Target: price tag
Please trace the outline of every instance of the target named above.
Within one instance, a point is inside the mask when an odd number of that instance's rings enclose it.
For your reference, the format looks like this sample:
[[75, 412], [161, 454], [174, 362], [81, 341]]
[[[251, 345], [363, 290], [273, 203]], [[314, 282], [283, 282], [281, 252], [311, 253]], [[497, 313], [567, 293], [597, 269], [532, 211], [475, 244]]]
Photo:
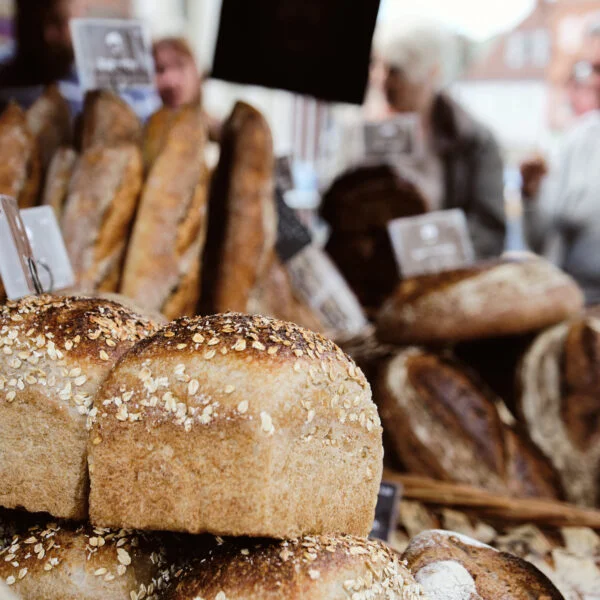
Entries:
[[313, 242], [309, 231], [299, 219], [296, 215], [295, 211], [287, 205], [279, 188], [276, 192], [278, 214], [278, 236], [276, 246], [276, 250], [279, 257], [285, 264], [302, 250]]
[[288, 156], [283, 156], [276, 159], [275, 168], [276, 187], [283, 195], [294, 188], [294, 180], [291, 162], [291, 158]]
[[14, 300], [24, 296], [52, 291], [73, 286], [75, 279], [60, 230], [53, 209], [48, 206], [38, 207], [19, 211], [15, 199], [0, 195], [0, 273], [8, 298]]
[[367, 161], [372, 163], [393, 162], [401, 157], [418, 156], [423, 155], [423, 142], [420, 133], [418, 116], [411, 114], [406, 114], [379, 122], [372, 122], [364, 124], [364, 131], [365, 157]]
[[151, 40], [148, 29], [142, 22], [134, 20], [90, 19], [72, 19], [70, 23], [77, 67], [82, 88], [86, 91], [97, 89], [110, 89], [116, 91], [132, 88], [152, 88], [154, 84], [154, 64], [151, 48]]
[[410, 277], [464, 267], [473, 263], [475, 257], [465, 215], [461, 209], [433, 212], [423, 215], [393, 220], [387, 225], [397, 262], [403, 277]]
[[377, 502], [374, 522], [370, 537], [382, 540], [388, 542], [392, 533], [396, 529], [398, 516], [398, 506], [401, 496], [401, 486], [393, 483], [383, 482], [381, 484]]

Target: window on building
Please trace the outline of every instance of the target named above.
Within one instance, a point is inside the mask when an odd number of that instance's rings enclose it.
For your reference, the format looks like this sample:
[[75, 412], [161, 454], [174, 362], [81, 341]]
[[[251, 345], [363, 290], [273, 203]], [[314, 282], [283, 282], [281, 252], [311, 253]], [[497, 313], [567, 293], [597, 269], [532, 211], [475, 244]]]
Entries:
[[550, 60], [551, 45], [549, 32], [543, 29], [537, 29], [531, 33], [531, 61], [534, 66], [542, 68], [547, 66]]
[[527, 50], [527, 40], [525, 34], [522, 32], [516, 32], [511, 34], [507, 41], [505, 56], [505, 59], [507, 66], [513, 69], [519, 69], [525, 66]]

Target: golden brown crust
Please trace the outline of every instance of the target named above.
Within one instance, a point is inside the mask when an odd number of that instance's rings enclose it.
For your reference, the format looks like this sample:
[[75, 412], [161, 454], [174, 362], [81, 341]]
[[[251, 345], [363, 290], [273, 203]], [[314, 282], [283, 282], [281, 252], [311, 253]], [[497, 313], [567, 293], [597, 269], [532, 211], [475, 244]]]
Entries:
[[143, 155], [145, 172], [148, 173], [163, 150], [170, 130], [171, 130], [177, 111], [171, 108], [164, 106], [152, 115], [144, 127], [143, 142]]
[[380, 542], [346, 536], [314, 536], [278, 542], [243, 540], [220, 540], [205, 556], [188, 566], [179, 580], [166, 595], [166, 600], [193, 600], [199, 598], [207, 600], [271, 600], [283, 598], [291, 600], [345, 600], [349, 598], [368, 598], [374, 600], [425, 600], [422, 591], [399, 558], [397, 554]]
[[41, 168], [37, 143], [28, 126], [25, 114], [18, 105], [11, 103], [0, 116], [0, 193], [15, 197], [20, 208], [28, 208], [36, 205], [41, 182]]
[[250, 298], [273, 259], [277, 230], [277, 218], [274, 194], [274, 166], [273, 143], [269, 126], [263, 116], [251, 106], [239, 101], [224, 126], [220, 160], [210, 190], [210, 223], [206, 248], [202, 306], [202, 312], [206, 314], [230, 311], [248, 312]]
[[[382, 465], [381, 428], [368, 383], [352, 361], [334, 343], [294, 325], [261, 317], [232, 314], [176, 321], [136, 347], [115, 368], [95, 400], [89, 452], [91, 480], [90, 506], [92, 522], [105, 525], [236, 535], [288, 537], [305, 533], [346, 532], [365, 536], [371, 528]], [[314, 476], [319, 476], [319, 488], [314, 487]]]
[[575, 315], [583, 309], [583, 294], [571, 278], [543, 259], [493, 261], [463, 269], [408, 279], [401, 283], [394, 294], [383, 307], [378, 318], [378, 335], [382, 340], [401, 344], [447, 342], [454, 342], [489, 337], [520, 334], [542, 329]]
[[560, 593], [545, 575], [528, 562], [510, 554], [499, 552], [490, 547], [453, 532], [432, 530], [421, 533], [412, 540], [403, 556], [416, 580], [422, 585], [428, 600], [446, 600], [450, 598], [457, 600], [494, 600], [506, 598], [517, 600], [564, 600]]
[[200, 260], [205, 238], [206, 224], [208, 175], [204, 162], [204, 146], [206, 139], [206, 129], [200, 110], [192, 107], [185, 107], [178, 112], [173, 122], [162, 151], [156, 160], [145, 185], [126, 261], [121, 292], [148, 309], [163, 313], [169, 320], [194, 313], [199, 298]]
[[62, 221], [63, 235], [76, 277], [78, 287], [83, 291], [117, 291], [125, 253], [127, 236], [133, 220], [142, 183], [142, 163], [140, 150], [132, 144], [109, 148], [97, 146], [85, 152], [78, 163], [72, 179]]
[[15, 508], [21, 506], [32, 512], [43, 511], [65, 518], [84, 518], [87, 512], [86, 418], [101, 382], [117, 360], [137, 342], [156, 329], [152, 324], [114, 302], [86, 298], [39, 296], [8, 303], [0, 308], [0, 478], [0, 506]]
[[64, 147], [58, 149], [54, 155], [48, 169], [42, 201], [43, 205], [48, 205], [53, 208], [58, 220], [62, 217], [63, 210], [68, 196], [70, 182], [75, 169], [78, 156], [76, 152], [71, 148]]
[[142, 127], [135, 113], [129, 105], [117, 95], [111, 92], [103, 90], [87, 92], [85, 100], [81, 128], [81, 152], [98, 145], [108, 147], [124, 143], [140, 144], [142, 133]]

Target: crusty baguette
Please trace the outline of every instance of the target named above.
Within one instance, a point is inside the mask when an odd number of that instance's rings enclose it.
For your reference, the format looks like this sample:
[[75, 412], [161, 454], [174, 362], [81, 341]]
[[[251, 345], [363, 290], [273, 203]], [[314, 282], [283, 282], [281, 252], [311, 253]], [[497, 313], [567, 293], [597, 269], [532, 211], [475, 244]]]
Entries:
[[141, 151], [135, 146], [130, 144], [112, 148], [95, 147], [88, 150], [81, 157], [71, 183], [62, 221], [64, 238], [80, 291], [117, 291], [126, 245], [126, 240], [134, 215], [142, 183], [142, 166]]
[[200, 292], [201, 253], [205, 241], [208, 176], [204, 161], [204, 149], [206, 138], [206, 127], [200, 111], [193, 107], [185, 107], [179, 111], [168, 134], [162, 151], [152, 167], [144, 188], [126, 260], [121, 292], [149, 310], [160, 312], [170, 319], [194, 314]]
[[66, 147], [61, 147], [56, 152], [53, 157], [48, 170], [42, 200], [42, 204], [52, 206], [58, 219], [61, 218], [68, 194], [70, 184], [76, 165], [78, 155], [72, 148]]
[[113, 146], [122, 143], [133, 143], [138, 145], [141, 141], [142, 129], [140, 121], [131, 107], [117, 95], [105, 90], [88, 92], [85, 99], [83, 114], [82, 113], [80, 146], [82, 152], [96, 145]]
[[165, 146], [168, 134], [173, 124], [177, 111], [171, 108], [164, 106], [152, 115], [144, 127], [143, 140], [142, 146], [145, 172], [148, 173]]
[[206, 247], [203, 292], [201, 312], [208, 313], [232, 311], [247, 312], [251, 295], [273, 260], [277, 231], [277, 217], [274, 193], [274, 165], [273, 144], [270, 129], [264, 117], [256, 110], [247, 104], [238, 101], [224, 127], [221, 155], [210, 193], [209, 216], [209, 229]]
[[0, 117], [0, 194], [5, 194], [16, 198], [21, 209], [36, 206], [41, 182], [41, 168], [37, 143], [27, 124], [27, 120], [24, 112], [18, 105], [11, 103]]
[[29, 109], [26, 114], [28, 126], [38, 143], [42, 168], [46, 172], [55, 153], [59, 147], [71, 144], [73, 135], [70, 110], [69, 105], [60, 93], [56, 85], [51, 85], [45, 91]]

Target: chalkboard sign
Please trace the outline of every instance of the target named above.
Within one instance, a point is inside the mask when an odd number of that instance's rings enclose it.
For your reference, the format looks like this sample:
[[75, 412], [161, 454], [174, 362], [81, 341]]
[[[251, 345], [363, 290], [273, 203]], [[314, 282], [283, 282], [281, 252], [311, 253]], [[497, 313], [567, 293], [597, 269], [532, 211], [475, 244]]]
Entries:
[[287, 262], [307, 246], [311, 244], [312, 240], [310, 233], [297, 217], [293, 209], [288, 206], [284, 200], [281, 190], [277, 189], [276, 194], [278, 213], [278, 234], [276, 246], [276, 250], [279, 257], [283, 262]]
[[401, 492], [401, 488], [396, 484], [386, 482], [382, 482], [381, 484], [376, 507], [375, 521], [371, 532], [370, 537], [382, 540], [388, 542], [392, 533], [395, 529], [397, 524], [398, 508]]

